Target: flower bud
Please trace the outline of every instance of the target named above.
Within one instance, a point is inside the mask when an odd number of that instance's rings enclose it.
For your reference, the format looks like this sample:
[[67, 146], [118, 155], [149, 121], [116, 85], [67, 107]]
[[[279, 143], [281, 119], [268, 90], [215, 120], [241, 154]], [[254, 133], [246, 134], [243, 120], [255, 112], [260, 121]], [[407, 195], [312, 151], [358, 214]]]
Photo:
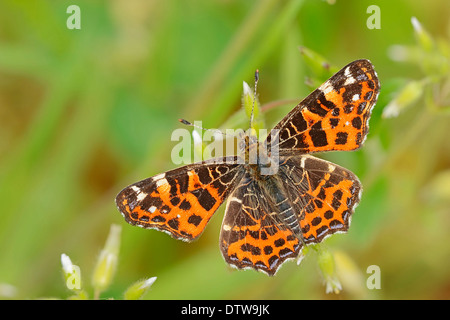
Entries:
[[130, 286], [125, 292], [124, 295], [124, 299], [127, 300], [137, 300], [142, 298], [148, 291], [155, 281], [156, 281], [157, 277], [152, 277], [150, 278], [138, 281]]
[[397, 95], [384, 109], [382, 113], [382, 118], [388, 118], [397, 117], [401, 111], [405, 109], [409, 106], [415, 102], [421, 97], [423, 93], [424, 81], [410, 81], [401, 89]]
[[322, 247], [318, 251], [318, 262], [319, 268], [322, 274], [326, 287], [326, 293], [333, 293], [338, 294], [342, 289], [341, 283], [337, 277], [335, 269], [335, 265], [334, 258], [330, 251]]
[[105, 290], [110, 284], [115, 273], [117, 267], [118, 261], [118, 257], [120, 242], [121, 227], [113, 224], [111, 227], [105, 246], [100, 253], [96, 266], [94, 270], [92, 280], [92, 284], [97, 294], [100, 292]]
[[66, 254], [62, 254], [61, 257], [61, 261], [65, 283], [66, 287], [70, 290], [73, 291], [77, 291], [81, 290], [81, 274], [79, 266], [73, 264], [70, 258]]
[[413, 24], [414, 31], [417, 41], [422, 48], [427, 52], [432, 52], [434, 49], [434, 42], [432, 38], [428, 33], [422, 26], [416, 17], [412, 17], [411, 20], [412, 26]]

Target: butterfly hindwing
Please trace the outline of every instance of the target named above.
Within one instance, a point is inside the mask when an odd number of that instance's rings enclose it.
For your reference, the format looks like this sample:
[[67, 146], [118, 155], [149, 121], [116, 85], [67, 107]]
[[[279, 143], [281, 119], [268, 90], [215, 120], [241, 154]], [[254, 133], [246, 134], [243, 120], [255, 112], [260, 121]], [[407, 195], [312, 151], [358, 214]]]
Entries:
[[191, 241], [197, 238], [203, 231], [210, 218], [237, 184], [243, 174], [243, 166], [237, 163], [237, 157], [228, 157], [219, 162], [215, 159], [178, 168], [156, 176], [138, 182], [123, 189], [116, 197], [116, 204], [128, 223], [146, 228], [154, 228], [169, 233], [172, 237], [186, 241]]
[[250, 268], [262, 271], [273, 276], [285, 260], [297, 257], [302, 246], [301, 242], [276, 214], [274, 204], [269, 201], [270, 197], [264, 187], [260, 186], [253, 178], [246, 174], [239, 185], [228, 199], [220, 237], [220, 248], [227, 263], [239, 269]]
[[350, 171], [342, 167], [316, 157], [305, 155], [287, 157], [280, 168], [280, 174], [287, 183], [287, 192], [292, 200], [295, 212], [297, 212], [303, 240], [307, 244], [321, 242], [325, 237], [337, 232], [345, 232], [348, 230], [354, 210], [359, 203], [362, 189], [361, 184], [356, 176]]
[[[284, 118], [273, 128], [278, 135], [280, 152], [310, 153], [315, 152], [339, 150], [346, 151], [358, 149], [362, 144], [368, 132], [368, 121], [378, 96], [380, 86], [377, 76], [369, 60], [357, 60], [344, 67], [302, 101]], [[270, 134], [266, 139], [269, 144], [272, 138]]]

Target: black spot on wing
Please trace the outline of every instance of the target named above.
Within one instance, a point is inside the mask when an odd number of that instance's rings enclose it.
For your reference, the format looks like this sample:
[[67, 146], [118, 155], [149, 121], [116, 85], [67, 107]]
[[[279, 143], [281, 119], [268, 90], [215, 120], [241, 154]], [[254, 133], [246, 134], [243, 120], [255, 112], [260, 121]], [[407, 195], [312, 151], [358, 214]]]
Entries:
[[191, 192], [193, 195], [197, 197], [199, 203], [205, 210], [209, 211], [213, 208], [217, 201], [216, 200], [210, 193], [207, 189], [198, 189]]
[[326, 133], [323, 130], [321, 121], [317, 121], [312, 127], [309, 133], [314, 146], [316, 147], [320, 147], [325, 146], [328, 144], [327, 137]]

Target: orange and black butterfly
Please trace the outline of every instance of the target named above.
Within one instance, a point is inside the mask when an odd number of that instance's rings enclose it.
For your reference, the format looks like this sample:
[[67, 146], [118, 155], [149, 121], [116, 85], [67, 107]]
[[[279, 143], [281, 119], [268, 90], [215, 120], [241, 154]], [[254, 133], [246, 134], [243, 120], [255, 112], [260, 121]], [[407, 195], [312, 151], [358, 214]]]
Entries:
[[[246, 136], [241, 156], [232, 156], [209, 160], [181, 167], [138, 182], [123, 189], [116, 198], [117, 207], [128, 223], [142, 227], [163, 231], [177, 239], [192, 241], [200, 236], [211, 217], [226, 199], [226, 207], [220, 237], [220, 248], [227, 263], [240, 269], [251, 268], [273, 275], [286, 260], [297, 257], [305, 245], [320, 242], [329, 235], [348, 230], [353, 212], [360, 200], [362, 187], [357, 177], [350, 171], [333, 163], [311, 156], [314, 152], [355, 150], [361, 147], [368, 133], [368, 122], [379, 93], [380, 85], [372, 64], [367, 60], [357, 60], [347, 65], [309, 95], [279, 122], [262, 143], [253, 137]], [[256, 163], [250, 163], [248, 154], [252, 149], [265, 150], [275, 144], [277, 151], [277, 171], [273, 174], [261, 174], [265, 165], [258, 157]]]

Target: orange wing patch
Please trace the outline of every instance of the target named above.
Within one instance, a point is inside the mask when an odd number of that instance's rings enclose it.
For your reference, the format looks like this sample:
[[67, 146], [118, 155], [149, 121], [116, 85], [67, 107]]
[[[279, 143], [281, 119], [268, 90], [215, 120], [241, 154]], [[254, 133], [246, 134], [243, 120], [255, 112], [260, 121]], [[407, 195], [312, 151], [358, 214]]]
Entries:
[[274, 225], [263, 227], [261, 225], [261, 220], [254, 227], [236, 226], [230, 229], [226, 227], [222, 229], [223, 236], [220, 244], [225, 260], [230, 264], [240, 269], [249, 268], [260, 270], [270, 275], [274, 275], [279, 267], [287, 258], [296, 258], [302, 245], [298, 238], [289, 230], [280, 225]]

